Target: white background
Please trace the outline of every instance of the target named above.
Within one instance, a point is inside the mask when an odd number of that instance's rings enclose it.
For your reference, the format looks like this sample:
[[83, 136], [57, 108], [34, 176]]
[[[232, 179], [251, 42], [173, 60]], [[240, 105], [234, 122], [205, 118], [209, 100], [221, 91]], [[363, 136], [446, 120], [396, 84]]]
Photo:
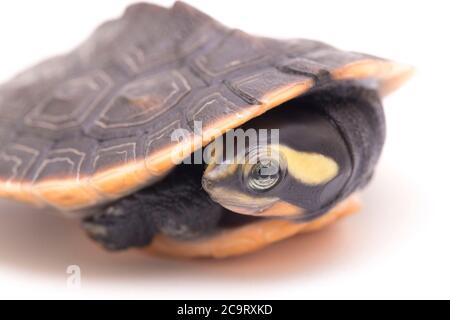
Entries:
[[[450, 298], [450, 242], [449, 175], [450, 91], [448, 84], [450, 65], [448, 8], [445, 1], [280, 1], [188, 1], [226, 24], [256, 34], [285, 38], [302, 37], [322, 40], [344, 49], [366, 52], [414, 65], [417, 69], [416, 77], [403, 88], [385, 100], [388, 131], [387, 143], [374, 180], [363, 193], [364, 209], [358, 214], [317, 233], [292, 239], [246, 257], [221, 261], [174, 261], [146, 257], [137, 252], [110, 254], [92, 245], [78, 228], [78, 223], [14, 204], [0, 203], [0, 298], [252, 298]], [[0, 80], [5, 81], [19, 71], [53, 54], [67, 51], [86, 38], [100, 22], [119, 15], [130, 1], [109, 0], [99, 1], [24, 0], [0, 2]], [[66, 288], [66, 267], [73, 264], [80, 265], [82, 272], [82, 285], [80, 290]], [[165, 6], [173, 1], [157, 1]]]

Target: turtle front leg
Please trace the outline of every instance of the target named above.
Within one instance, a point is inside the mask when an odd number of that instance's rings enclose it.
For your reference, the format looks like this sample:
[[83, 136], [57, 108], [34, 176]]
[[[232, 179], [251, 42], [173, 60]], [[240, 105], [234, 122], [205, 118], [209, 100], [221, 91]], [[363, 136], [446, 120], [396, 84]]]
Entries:
[[130, 198], [116, 203], [100, 210], [95, 214], [83, 220], [82, 226], [90, 238], [96, 241], [109, 250], [122, 250], [131, 247], [142, 247], [150, 244], [157, 231], [152, 215], [147, 212], [140, 202], [132, 198]]
[[83, 220], [82, 226], [90, 237], [110, 250], [121, 250], [133, 247], [142, 247], [150, 244], [157, 233], [174, 239], [183, 240], [195, 239], [201, 236], [209, 234], [216, 230], [224, 210], [221, 206], [212, 201], [206, 192], [202, 189], [201, 182], [202, 168], [188, 165], [181, 165], [160, 182], [99, 210], [97, 213]]

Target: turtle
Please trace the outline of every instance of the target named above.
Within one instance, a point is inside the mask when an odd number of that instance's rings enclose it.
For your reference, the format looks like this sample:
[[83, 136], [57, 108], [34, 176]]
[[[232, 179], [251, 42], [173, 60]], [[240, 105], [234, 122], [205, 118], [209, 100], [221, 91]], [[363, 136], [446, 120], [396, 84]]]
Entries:
[[[122, 16], [103, 24], [83, 43], [68, 53], [51, 58], [19, 74], [0, 87], [0, 197], [48, 209], [79, 220], [81, 226], [94, 241], [109, 250], [139, 249], [146, 253], [187, 258], [223, 258], [252, 252], [297, 234], [320, 229], [360, 209], [357, 193], [365, 187], [373, 175], [385, 138], [385, 119], [381, 99], [402, 85], [413, 73], [412, 67], [369, 55], [341, 50], [319, 41], [300, 39], [275, 39], [251, 35], [239, 30], [229, 28], [184, 2], [176, 2], [170, 9], [147, 3], [131, 4]], [[257, 132], [257, 139], [230, 152], [219, 144], [235, 147], [239, 132], [246, 140], [248, 132]]]

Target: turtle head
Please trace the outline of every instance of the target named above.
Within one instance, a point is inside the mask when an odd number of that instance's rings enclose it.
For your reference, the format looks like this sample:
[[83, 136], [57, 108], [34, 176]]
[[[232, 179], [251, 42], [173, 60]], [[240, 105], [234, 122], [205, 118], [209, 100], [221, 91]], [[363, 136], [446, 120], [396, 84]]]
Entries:
[[242, 152], [233, 152], [231, 156], [219, 157], [221, 161], [212, 161], [207, 167], [203, 176], [203, 186], [212, 199], [233, 212], [259, 216], [288, 216], [304, 219], [310, 219], [326, 212], [366, 183], [371, 176], [375, 164], [378, 159], [384, 138], [384, 120], [381, 107], [377, 101], [367, 101], [365, 92], [362, 99], [358, 99], [332, 96], [328, 99], [312, 97], [301, 98], [251, 121], [245, 125], [244, 130], [278, 130], [278, 137], [274, 140], [272, 134], [266, 139], [260, 139], [255, 143], [248, 143]]
[[337, 160], [324, 154], [302, 151], [287, 145], [271, 143], [267, 145], [260, 145], [246, 150], [245, 157], [236, 157], [235, 162], [227, 161], [220, 163], [211, 163], [206, 169], [202, 180], [204, 189], [208, 192], [211, 198], [226, 208], [236, 213], [260, 216], [300, 216], [316, 212], [323, 204], [331, 199], [342, 187], [348, 175], [348, 168], [341, 168]]

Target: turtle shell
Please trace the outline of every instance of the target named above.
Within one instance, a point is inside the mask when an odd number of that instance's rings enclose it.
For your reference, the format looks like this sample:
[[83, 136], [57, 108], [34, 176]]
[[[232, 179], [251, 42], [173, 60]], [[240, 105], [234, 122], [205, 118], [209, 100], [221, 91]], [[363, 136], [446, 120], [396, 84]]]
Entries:
[[[323, 43], [309, 40], [278, 40], [252, 36], [241, 31], [228, 28], [186, 4], [178, 2], [170, 9], [148, 4], [139, 4], [129, 7], [121, 18], [106, 23], [99, 27], [89, 39], [70, 53], [50, 59], [24, 72], [0, 87], [0, 196], [43, 206], [50, 206], [65, 211], [84, 209], [120, 198], [161, 178], [174, 166], [171, 155], [173, 151], [191, 150], [196, 146], [208, 144], [217, 133], [236, 127], [293, 98], [331, 81], [356, 80], [372, 86], [384, 95], [398, 87], [412, 73], [409, 67], [367, 55], [341, 51]], [[182, 142], [173, 141], [171, 136], [174, 129], [185, 129], [189, 134]], [[194, 129], [195, 121], [203, 121], [203, 134], [199, 135]]]

